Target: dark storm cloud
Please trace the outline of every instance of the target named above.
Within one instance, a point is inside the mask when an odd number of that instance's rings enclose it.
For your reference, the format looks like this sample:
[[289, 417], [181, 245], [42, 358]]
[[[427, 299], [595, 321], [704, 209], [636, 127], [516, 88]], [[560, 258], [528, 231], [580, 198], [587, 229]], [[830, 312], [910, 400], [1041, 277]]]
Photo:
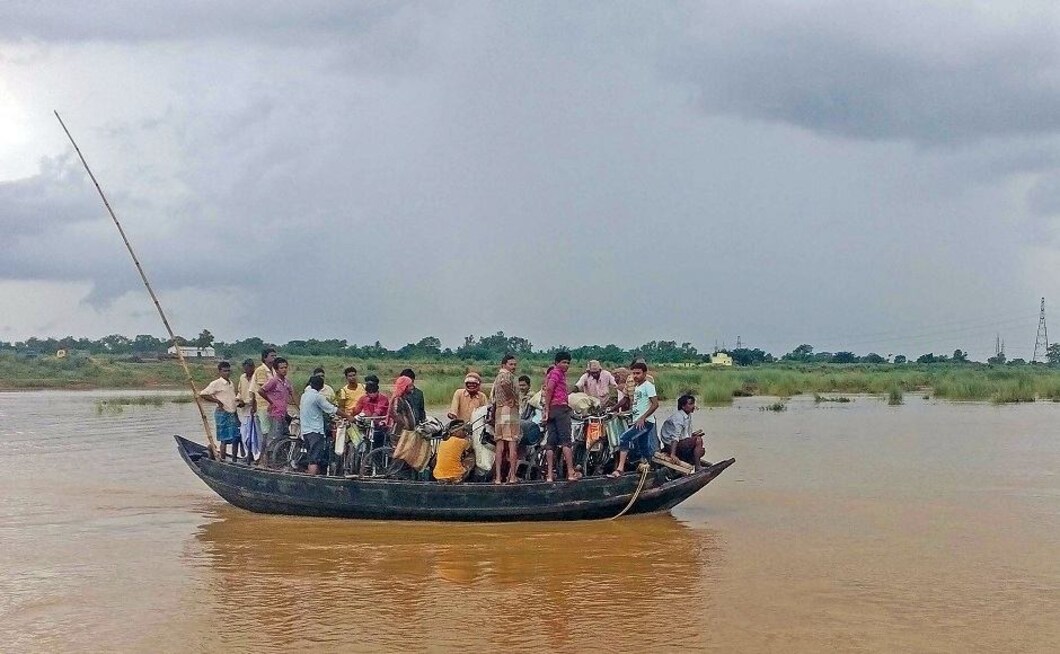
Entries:
[[0, 182], [0, 230], [5, 236], [0, 242], [0, 254], [12, 248], [19, 238], [60, 229], [70, 224], [97, 219], [99, 215], [99, 207], [92, 202], [92, 186], [77, 161], [71, 156], [43, 158], [39, 173], [27, 178]]
[[242, 40], [266, 40], [283, 43], [289, 40], [356, 33], [402, 11], [410, 2], [363, 1], [346, 3], [320, 0], [231, 0], [224, 2], [196, 0], [182, 2], [148, 3], [129, 0], [103, 0], [89, 3], [77, 1], [45, 2], [30, 0], [15, 0], [4, 3], [0, 11], [0, 39], [54, 42], [99, 41], [133, 42], [174, 39], [236, 38]]
[[[237, 4], [0, 4], [0, 65], [17, 75], [5, 80], [43, 153], [66, 151], [49, 110], [63, 109], [159, 291], [188, 298], [183, 317], [228, 339], [255, 332], [272, 339], [333, 336], [398, 345], [431, 334], [451, 345], [464, 335], [502, 329], [547, 344], [613, 341], [627, 346], [665, 337], [706, 346], [737, 336], [780, 353], [804, 341], [832, 350], [843, 344], [814, 342], [814, 334], [897, 332], [1025, 293], [1023, 235], [1024, 193], [1042, 178], [1032, 208], [1053, 205], [1047, 186], [1058, 159], [1049, 12], [994, 19], [954, 5], [839, 3], [674, 4], [634, 3]], [[5, 184], [6, 220], [45, 215], [55, 219], [4, 243], [0, 279], [92, 281], [90, 301], [101, 308], [141, 285], [98, 199], [66, 166]], [[224, 313], [228, 300], [268, 308], [268, 319]], [[218, 297], [209, 310], [195, 299]]]
[[954, 3], [900, 2], [788, 3], [758, 2], [691, 10], [689, 16], [688, 41], [676, 41], [663, 65], [675, 75], [696, 85], [699, 105], [707, 112], [785, 123], [828, 135], [870, 140], [905, 139], [924, 144], [953, 144], [1000, 136], [1021, 136], [1054, 133], [1060, 126], [1060, 50], [1055, 13], [1044, 7], [1036, 12], [1033, 4], [1009, 12], [1001, 5]]

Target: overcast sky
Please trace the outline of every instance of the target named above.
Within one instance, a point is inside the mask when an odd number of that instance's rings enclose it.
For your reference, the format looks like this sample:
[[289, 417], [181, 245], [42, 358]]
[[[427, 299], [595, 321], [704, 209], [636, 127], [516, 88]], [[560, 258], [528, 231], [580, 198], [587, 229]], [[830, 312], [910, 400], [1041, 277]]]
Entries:
[[224, 341], [254, 335], [275, 341], [333, 337], [398, 346], [431, 334], [454, 346], [465, 335], [503, 331], [529, 338], [535, 345], [596, 343], [632, 346], [654, 339], [755, 346], [780, 354], [806, 342], [820, 350], [916, 354], [964, 349], [985, 359], [1000, 331], [1010, 357], [1032, 355], [1040, 296], [1048, 298], [1060, 333], [1060, 13], [1054, 2], [792, 1], [662, 3], [474, 2], [62, 2], [7, 0], [0, 9], [0, 339], [163, 332], [114, 228], [51, 112], [58, 108], [104, 186], [178, 331], [192, 336], [205, 326]]

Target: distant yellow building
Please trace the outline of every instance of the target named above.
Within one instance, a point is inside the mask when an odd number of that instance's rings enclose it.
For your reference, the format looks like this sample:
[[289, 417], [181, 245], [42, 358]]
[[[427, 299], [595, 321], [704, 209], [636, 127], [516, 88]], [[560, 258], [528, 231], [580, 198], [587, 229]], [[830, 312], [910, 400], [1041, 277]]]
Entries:
[[711, 365], [716, 366], [726, 366], [730, 367], [733, 366], [733, 359], [729, 354], [722, 352], [718, 352], [711, 355]]
[[67, 357], [68, 352], [64, 349], [58, 349], [55, 354], [56, 358], [62, 359]]

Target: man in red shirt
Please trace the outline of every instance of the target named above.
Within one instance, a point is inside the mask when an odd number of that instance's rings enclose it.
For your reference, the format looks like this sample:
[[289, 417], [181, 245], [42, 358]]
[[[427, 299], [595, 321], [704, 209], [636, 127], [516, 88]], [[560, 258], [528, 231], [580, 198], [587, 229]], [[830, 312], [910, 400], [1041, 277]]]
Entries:
[[566, 373], [570, 366], [571, 354], [561, 350], [554, 357], [555, 364], [546, 377], [541, 399], [542, 411], [542, 425], [546, 433], [546, 481], [554, 481], [554, 451], [557, 445], [561, 446], [567, 473], [567, 479], [573, 481], [582, 476], [574, 467], [572, 448], [572, 429], [571, 412], [568, 402], [568, 395]]
[[359, 398], [352, 413], [353, 416], [361, 416], [369, 418], [380, 418], [380, 420], [372, 420], [372, 447], [381, 446], [386, 433], [385, 424], [389, 409], [389, 400], [387, 396], [379, 391], [379, 381], [373, 374], [366, 378], [364, 386], [365, 395]]
[[288, 433], [287, 414], [289, 405], [293, 403], [294, 397], [293, 387], [287, 377], [288, 371], [288, 362], [282, 358], [276, 358], [274, 362], [274, 375], [262, 386], [259, 392], [268, 404], [269, 429], [262, 442], [262, 452], [268, 452], [268, 446], [279, 439], [285, 438]]

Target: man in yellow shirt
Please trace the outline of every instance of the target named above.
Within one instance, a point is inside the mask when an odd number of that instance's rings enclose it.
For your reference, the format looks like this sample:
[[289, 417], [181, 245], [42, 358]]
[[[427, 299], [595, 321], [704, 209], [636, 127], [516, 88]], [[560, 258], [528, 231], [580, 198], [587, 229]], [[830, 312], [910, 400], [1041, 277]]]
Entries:
[[338, 406], [345, 412], [351, 415], [360, 397], [365, 396], [365, 390], [363, 385], [359, 384], [358, 379], [358, 371], [354, 366], [350, 366], [344, 369], [344, 375], [346, 380], [346, 384], [340, 388], [336, 396]]
[[231, 364], [226, 361], [221, 361], [217, 367], [219, 376], [202, 390], [199, 395], [202, 400], [218, 405], [215, 411], [215, 420], [216, 434], [220, 444], [220, 461], [225, 459], [227, 446], [231, 446], [231, 459], [234, 463], [237, 459], [240, 440], [239, 435], [239, 421], [236, 413], [237, 407], [237, 397], [235, 388], [230, 379], [231, 371]]
[[[338, 391], [336, 395], [336, 405], [347, 415], [353, 416], [359, 399], [366, 394], [365, 387], [358, 382], [358, 372], [355, 366], [348, 366], [344, 371], [346, 382]], [[361, 436], [360, 432], [355, 426], [351, 425], [347, 429], [347, 435], [354, 446], [359, 445]], [[336, 450], [344, 449], [345, 443], [340, 447], [337, 443]]]
[[256, 443], [251, 443], [251, 422], [256, 416], [257, 394], [254, 389], [254, 378], [255, 366], [253, 360], [249, 358], [242, 363], [243, 374], [239, 375], [237, 386], [237, 415], [239, 419], [241, 440], [248, 463], [252, 462], [260, 456], [260, 449], [257, 453], [258, 457], [251, 450], [255, 447], [260, 445], [260, 435]]
[[271, 432], [271, 420], [268, 414], [269, 403], [261, 393], [261, 389], [271, 378], [275, 377], [274, 367], [277, 356], [276, 350], [272, 348], [263, 349], [261, 357], [262, 363], [254, 372], [253, 379], [253, 390], [257, 395], [256, 406], [259, 427], [263, 435]]
[[463, 456], [470, 446], [470, 439], [462, 437], [464, 433], [462, 430], [439, 442], [436, 453], [436, 459], [433, 474], [434, 478], [440, 482], [457, 483], [462, 481], [467, 471], [463, 465]]

